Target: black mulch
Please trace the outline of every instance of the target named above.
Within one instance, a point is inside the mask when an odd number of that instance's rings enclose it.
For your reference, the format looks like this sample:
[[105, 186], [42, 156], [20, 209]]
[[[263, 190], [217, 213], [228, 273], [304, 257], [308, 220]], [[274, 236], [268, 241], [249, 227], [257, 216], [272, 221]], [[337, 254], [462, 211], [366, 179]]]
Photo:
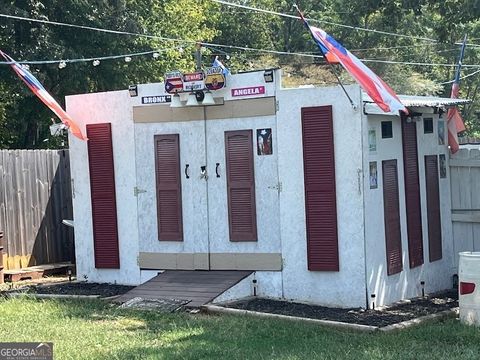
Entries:
[[100, 283], [73, 282], [71, 283], [67, 283], [43, 285], [30, 285], [4, 292], [4, 293], [11, 292], [18, 292], [35, 294], [51, 294], [74, 295], [100, 295], [100, 297], [107, 297], [124, 294], [135, 287], [133, 286], [129, 286]]
[[382, 310], [366, 310], [359, 308], [343, 309], [297, 303], [260, 298], [250, 299], [230, 303], [226, 306], [232, 308], [262, 312], [334, 321], [367, 325], [382, 327], [450, 309], [458, 306], [458, 293], [454, 290], [433, 294], [425, 298], [415, 298], [408, 302], [399, 303]]

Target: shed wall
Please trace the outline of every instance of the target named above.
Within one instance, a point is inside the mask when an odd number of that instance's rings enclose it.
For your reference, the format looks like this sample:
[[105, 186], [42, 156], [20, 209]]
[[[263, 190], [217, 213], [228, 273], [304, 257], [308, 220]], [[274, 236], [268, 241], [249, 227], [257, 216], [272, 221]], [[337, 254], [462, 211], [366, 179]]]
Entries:
[[111, 92], [70, 96], [65, 99], [68, 113], [76, 120], [84, 132], [86, 124], [112, 122], [112, 141], [115, 176], [115, 190], [117, 197], [118, 237], [121, 269], [95, 269], [94, 258], [92, 214], [90, 183], [87, 149], [87, 143], [69, 135], [69, 139], [71, 154], [71, 173], [73, 184], [73, 209], [75, 225], [76, 253], [77, 275], [80, 280], [126, 284], [140, 284], [140, 271], [137, 263], [138, 247], [137, 216], [137, 207], [134, 189], [136, 185], [135, 164], [135, 153], [132, 116], [132, 108], [128, 91]]
[[[282, 191], [280, 197], [280, 215], [283, 258], [284, 262], [283, 279], [283, 294], [285, 298], [330, 305], [346, 307], [365, 306], [365, 293], [363, 207], [362, 176], [362, 136], [361, 110], [354, 111], [339, 86], [331, 88], [299, 89], [290, 89], [279, 91], [277, 97], [279, 104], [277, 119], [279, 158], [279, 178], [282, 184]], [[332, 105], [333, 116], [336, 191], [339, 255], [339, 271], [309, 271], [307, 267], [307, 250], [304, 181], [303, 177], [301, 107]], [[360, 104], [360, 91], [358, 86], [347, 86], [346, 88], [355, 103]]]
[[[365, 210], [365, 233], [367, 253], [367, 280], [369, 304], [371, 307], [373, 301], [370, 295], [375, 294], [375, 305], [384, 305], [403, 299], [421, 295], [421, 281], [425, 281], [425, 289], [427, 293], [442, 290], [452, 286], [452, 253], [453, 249], [451, 217], [450, 212], [450, 177], [448, 163], [448, 149], [446, 145], [439, 145], [438, 134], [438, 114], [424, 114], [424, 117], [432, 117], [434, 124], [434, 132], [430, 134], [424, 134], [423, 121], [415, 121], [417, 133], [420, 197], [422, 217], [422, 226], [423, 248], [428, 250], [428, 218], [426, 214], [425, 169], [424, 155], [445, 154], [447, 161], [446, 168], [448, 177], [439, 179], [443, 256], [441, 260], [430, 263], [428, 257], [428, 251], [424, 251], [424, 264], [410, 269], [409, 262], [406, 216], [405, 190], [401, 126], [400, 117], [396, 116], [372, 115], [365, 116], [366, 125], [363, 133], [364, 141], [363, 149], [364, 155], [364, 168], [369, 170], [369, 162], [377, 162], [378, 176], [378, 188], [370, 190], [369, 171], [364, 172]], [[386, 268], [382, 186], [381, 161], [397, 158], [398, 170], [399, 196], [403, 270], [396, 274], [388, 276]], [[392, 121], [393, 129], [393, 139], [381, 139], [381, 121]], [[376, 151], [370, 151], [368, 130], [376, 130]], [[445, 127], [445, 141], [447, 132]]]

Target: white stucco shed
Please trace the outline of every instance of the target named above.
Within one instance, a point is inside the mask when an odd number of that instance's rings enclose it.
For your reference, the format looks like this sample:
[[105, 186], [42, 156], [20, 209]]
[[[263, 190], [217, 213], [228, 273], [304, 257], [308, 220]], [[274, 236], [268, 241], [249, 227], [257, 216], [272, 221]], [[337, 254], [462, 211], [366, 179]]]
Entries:
[[219, 297], [220, 301], [252, 295], [254, 278], [257, 295], [341, 307], [368, 307], [388, 304], [406, 298], [451, 287], [454, 270], [447, 139], [445, 109], [459, 103], [439, 98], [401, 97], [410, 112], [409, 116], [384, 113], [353, 84], [345, 87], [357, 107], [353, 108], [340, 87], [282, 89], [280, 70], [274, 70], [271, 83], [262, 70], [227, 76], [225, 88], [212, 92], [216, 104], [186, 106], [188, 93], [182, 93], [180, 107], [171, 107], [172, 96], [166, 92], [164, 83], [139, 85], [130, 90], [67, 96], [67, 112], [77, 121], [90, 139], [88, 143], [69, 137], [74, 201], [75, 240], [78, 278], [90, 281], [140, 285], [163, 270], [253, 270], [251, 275]]

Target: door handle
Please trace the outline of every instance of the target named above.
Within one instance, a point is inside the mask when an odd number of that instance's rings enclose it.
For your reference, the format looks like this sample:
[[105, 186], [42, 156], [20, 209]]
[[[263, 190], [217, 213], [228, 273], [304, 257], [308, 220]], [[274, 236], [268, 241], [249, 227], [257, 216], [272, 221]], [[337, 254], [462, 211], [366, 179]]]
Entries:
[[190, 177], [188, 173], [189, 165], [190, 164], [186, 164], [185, 166], [185, 170], [184, 171], [186, 179], [189, 179]]
[[207, 170], [206, 166], [201, 166], [201, 171], [200, 176], [201, 180], [202, 178], [206, 180], [208, 180], [208, 177]]
[[216, 163], [216, 168], [215, 170], [217, 179], [218, 178], [220, 178], [220, 175], [218, 171], [220, 164], [221, 163]]

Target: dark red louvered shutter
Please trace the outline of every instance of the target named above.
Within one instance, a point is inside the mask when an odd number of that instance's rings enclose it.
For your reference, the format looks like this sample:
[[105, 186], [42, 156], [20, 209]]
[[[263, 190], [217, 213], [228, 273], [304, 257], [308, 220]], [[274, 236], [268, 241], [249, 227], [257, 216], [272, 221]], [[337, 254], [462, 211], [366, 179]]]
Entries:
[[174, 134], [170, 135], [154, 135], [155, 149], [156, 183], [157, 191], [157, 212], [158, 236], [160, 241], [183, 241], [182, 197], [181, 192], [180, 163], [180, 155], [179, 134]]
[[229, 131], [225, 132], [227, 182], [230, 241], [257, 241], [256, 207], [255, 198], [255, 183], [253, 157], [252, 130], [243, 130], [239, 131]]
[[384, 218], [386, 247], [387, 273], [389, 275], [395, 274], [402, 271], [403, 267], [402, 258], [401, 233], [399, 206], [399, 193], [397, 167], [397, 160], [386, 160], [382, 161], [383, 181]]
[[423, 254], [422, 224], [421, 215], [420, 190], [418, 163], [417, 140], [416, 123], [412, 121], [408, 122], [403, 114], [401, 119], [402, 125], [403, 155], [404, 165], [404, 176], [405, 190], [406, 212], [409, 258], [409, 264], [411, 269], [424, 263]]
[[88, 150], [92, 212], [95, 268], [111, 268], [116, 269], [120, 269], [116, 203], [115, 180], [111, 127], [111, 123], [101, 123], [99, 124], [90, 124], [86, 125], [88, 141]]
[[429, 251], [429, 258], [430, 262], [442, 259], [442, 243], [441, 220], [440, 210], [439, 191], [438, 164], [437, 155], [427, 155], [425, 158], [425, 171], [426, 189], [427, 211], [428, 229]]
[[307, 234], [307, 251], [308, 269], [314, 271], [339, 271], [338, 236], [337, 225], [335, 170], [332, 109], [331, 105], [318, 107], [301, 108], [302, 122], [303, 150], [305, 199], [305, 206]]

